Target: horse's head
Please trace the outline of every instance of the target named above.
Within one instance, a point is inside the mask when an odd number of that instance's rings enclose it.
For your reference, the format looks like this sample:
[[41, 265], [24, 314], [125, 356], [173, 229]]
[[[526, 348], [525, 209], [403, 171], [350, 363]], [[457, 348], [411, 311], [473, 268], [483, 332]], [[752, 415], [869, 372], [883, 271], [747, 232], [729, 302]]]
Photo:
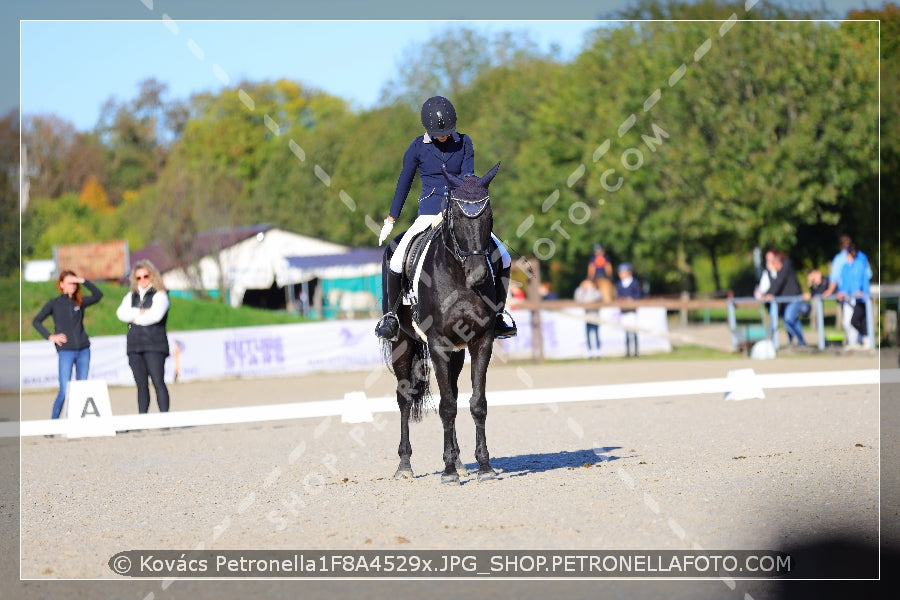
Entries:
[[499, 161], [491, 170], [482, 177], [472, 175], [460, 177], [447, 172], [446, 168], [441, 168], [449, 184], [450, 196], [444, 217], [446, 230], [449, 234], [447, 242], [448, 248], [462, 264], [466, 277], [466, 286], [473, 287], [483, 283], [489, 274], [489, 257], [491, 250], [491, 235], [493, 220], [488, 187], [500, 167]]

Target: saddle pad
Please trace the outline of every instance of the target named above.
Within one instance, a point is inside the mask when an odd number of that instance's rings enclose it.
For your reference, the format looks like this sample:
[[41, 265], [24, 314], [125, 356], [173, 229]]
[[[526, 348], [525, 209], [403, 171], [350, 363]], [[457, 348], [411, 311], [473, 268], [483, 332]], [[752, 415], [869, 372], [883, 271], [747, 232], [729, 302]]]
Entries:
[[414, 302], [417, 302], [417, 292], [419, 283], [421, 279], [421, 275], [423, 266], [423, 258], [427, 253], [430, 246], [433, 240], [433, 236], [428, 236], [424, 243], [422, 250], [416, 264], [413, 279], [412, 279], [410, 292], [408, 297]]
[[410, 305], [416, 303], [416, 292], [420, 276], [422, 264], [422, 258], [427, 252], [431, 242], [435, 235], [438, 227], [443, 219], [443, 213], [438, 213], [429, 227], [416, 236], [421, 240], [414, 240], [407, 251], [415, 255], [408, 256], [407, 261], [413, 261], [404, 268], [410, 268], [413, 274], [409, 291], [404, 298], [404, 303]]

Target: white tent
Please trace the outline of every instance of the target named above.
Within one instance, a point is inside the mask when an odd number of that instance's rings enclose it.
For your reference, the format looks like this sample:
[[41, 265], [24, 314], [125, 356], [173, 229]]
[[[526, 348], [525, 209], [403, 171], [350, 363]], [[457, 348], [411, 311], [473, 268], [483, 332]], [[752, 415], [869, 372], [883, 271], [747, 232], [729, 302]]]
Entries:
[[268, 289], [275, 285], [282, 287], [301, 282], [296, 272], [292, 273], [286, 257], [330, 255], [345, 253], [350, 249], [345, 246], [275, 228], [258, 227], [241, 230], [248, 236], [204, 256], [187, 274], [182, 268], [174, 268], [163, 272], [164, 284], [171, 290], [190, 290], [195, 288], [191, 281], [200, 281], [204, 289], [211, 290], [219, 289], [221, 276], [232, 306], [240, 306], [247, 289]]
[[381, 275], [383, 248], [353, 248], [343, 252], [331, 254], [291, 256], [287, 258], [288, 272], [287, 276], [294, 284], [308, 281], [316, 278], [325, 279], [338, 279]]

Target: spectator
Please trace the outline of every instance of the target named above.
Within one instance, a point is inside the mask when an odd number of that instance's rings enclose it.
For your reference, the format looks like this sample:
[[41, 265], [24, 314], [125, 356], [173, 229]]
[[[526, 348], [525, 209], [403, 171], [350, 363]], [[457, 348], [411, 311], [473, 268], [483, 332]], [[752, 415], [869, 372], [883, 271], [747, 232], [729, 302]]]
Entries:
[[552, 286], [549, 282], [541, 282], [540, 287], [541, 300], [556, 300], [560, 297], [553, 291]]
[[833, 285], [828, 276], [823, 275], [819, 269], [813, 267], [807, 274], [807, 285], [810, 291], [804, 294], [804, 298], [808, 300], [813, 296], [820, 296], [824, 297], [829, 295], [828, 291], [833, 289]]
[[765, 266], [761, 271], [757, 285], [754, 291], [754, 297], [760, 301], [767, 294], [771, 286], [771, 282], [777, 274], [774, 265], [774, 250], [768, 249], [765, 254]]
[[804, 302], [800, 312], [801, 316], [808, 316], [811, 312], [811, 306], [810, 301], [812, 297], [824, 297], [829, 294], [831, 286], [830, 278], [822, 273], [818, 268], [814, 268], [808, 271], [806, 280], [808, 289], [803, 295]]
[[[595, 309], [585, 309], [585, 327], [588, 355], [591, 358], [599, 358], [601, 345], [599, 334], [599, 310]], [[574, 293], [574, 300], [578, 302], [587, 303], [599, 302], [603, 300], [602, 295], [597, 286], [595, 281], [591, 279], [584, 279]]]
[[594, 255], [588, 265], [587, 274], [587, 278], [595, 281], [603, 297], [603, 302], [610, 302], [615, 299], [615, 290], [612, 282], [613, 272], [612, 264], [605, 255], [605, 250], [601, 244], [595, 244], [593, 248]]
[[[103, 293], [90, 281], [80, 277], [70, 270], [65, 270], [60, 273], [56, 286], [60, 295], [48, 301], [34, 318], [32, 324], [43, 338], [53, 342], [58, 355], [59, 390], [53, 405], [51, 415], [52, 419], [59, 419], [65, 401], [68, 384], [74, 369], [77, 380], [88, 380], [90, 361], [90, 341], [83, 324], [85, 308], [102, 300]], [[43, 322], [48, 316], [52, 316], [54, 323], [53, 335], [44, 327]], [[82, 283], [92, 294], [83, 297], [81, 288]]]
[[870, 275], [871, 271], [867, 256], [856, 248], [855, 243], [851, 242], [847, 249], [846, 261], [842, 267], [838, 289], [838, 299], [841, 304], [842, 321], [845, 332], [845, 343], [848, 349], [867, 345], [868, 340], [867, 321], [865, 311], [865, 302], [870, 292]]
[[789, 346], [796, 339], [798, 346], [806, 346], [803, 334], [800, 317], [805, 303], [802, 297], [802, 290], [791, 260], [782, 253], [775, 250], [772, 254], [772, 264], [776, 273], [766, 298], [770, 300], [775, 297], [784, 296], [799, 297], [785, 302], [778, 302], [778, 312], [783, 319], [788, 338]]
[[[827, 291], [823, 296], [827, 296], [836, 292], [839, 287], [844, 265], [847, 263], [848, 250], [851, 245], [855, 245], [851, 237], [845, 234], [840, 236], [840, 250], [834, 257], [831, 264], [829, 275], [830, 286]], [[873, 276], [871, 266], [867, 261], [865, 274], [870, 281]]]
[[159, 412], [167, 412], [169, 408], [169, 395], [164, 379], [164, 366], [169, 350], [166, 326], [169, 307], [169, 299], [158, 270], [149, 260], [139, 260], [132, 270], [130, 291], [126, 294], [116, 312], [117, 317], [128, 325], [126, 340], [126, 350], [137, 388], [138, 413], [148, 413], [150, 398], [148, 376], [154, 385]]
[[[840, 250], [834, 257], [830, 266], [829, 279], [830, 287], [823, 293], [823, 297], [830, 296], [838, 291], [843, 268], [847, 261], [847, 252], [850, 245], [853, 244], [852, 238], [845, 234], [840, 236], [839, 241]], [[843, 322], [842, 312], [843, 306], [843, 302], [838, 302], [838, 321]], [[869, 265], [866, 272], [869, 280], [871, 280], [873, 274]]]
[[516, 308], [522, 304], [527, 298], [523, 285], [519, 282], [511, 278], [507, 299], [507, 305], [511, 308]]
[[[631, 264], [624, 262], [618, 266], [618, 281], [616, 285], [616, 294], [619, 299], [628, 298], [636, 300], [642, 298], [642, 293], [640, 284], [633, 276], [633, 270]], [[631, 348], [633, 343], [634, 351], [634, 356], [638, 357], [638, 338], [636, 330], [637, 325], [636, 310], [626, 310], [622, 312], [622, 324], [626, 327], [625, 331], [626, 335], [626, 356], [631, 356]]]

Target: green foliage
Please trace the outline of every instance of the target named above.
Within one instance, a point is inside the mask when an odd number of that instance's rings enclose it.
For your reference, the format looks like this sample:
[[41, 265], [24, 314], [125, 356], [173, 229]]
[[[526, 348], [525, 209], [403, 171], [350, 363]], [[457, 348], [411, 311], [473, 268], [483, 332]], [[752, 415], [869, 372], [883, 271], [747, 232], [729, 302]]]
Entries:
[[54, 199], [42, 198], [32, 198], [22, 218], [22, 251], [24, 259], [53, 257], [53, 246], [121, 239], [126, 239], [132, 249], [141, 248], [147, 243], [149, 216], [145, 214], [135, 214], [132, 203], [125, 203], [111, 212], [105, 210], [97, 211], [81, 203], [76, 193], [70, 193]]
[[[642, 20], [698, 20], [709, 19], [724, 20], [735, 14], [754, 19], [784, 20], [789, 19], [821, 19], [830, 16], [827, 11], [804, 8], [798, 9], [794, 8], [788, 3], [779, 3], [762, 1], [751, 4], [741, 1], [736, 2], [716, 0], [642, 0], [614, 14], [614, 18]], [[751, 8], [748, 13], [748, 4]]]
[[[880, 72], [881, 76], [881, 121], [880, 125], [881, 161], [880, 179], [877, 172], [869, 172], [851, 196], [849, 209], [846, 215], [848, 222], [848, 231], [880, 232], [881, 246], [877, 257], [870, 255], [873, 261], [878, 260], [885, 280], [897, 279], [900, 274], [900, 226], [900, 202], [896, 202], [896, 192], [900, 187], [900, 7], [894, 2], [884, 2], [881, 8], [870, 8], [849, 11], [847, 20], [841, 23], [841, 28], [847, 35], [850, 44], [855, 47], [864, 46], [871, 35], [872, 28], [880, 23], [881, 56]], [[866, 236], [865, 247], [874, 248], [875, 236]], [[861, 22], [856, 20], [878, 19], [881, 23]], [[872, 209], [876, 199], [880, 199], [878, 212]]]
[[[379, 108], [353, 113], [342, 100], [290, 80], [250, 82], [193, 97], [183, 119], [170, 127], [170, 142], [149, 132], [178, 111], [160, 100], [159, 84], [147, 86], [136, 101], [109, 111], [97, 141], [122, 160], [98, 177], [117, 209], [111, 214], [79, 207], [70, 194], [35, 200], [23, 218], [25, 256], [48, 257], [52, 244], [125, 237], [133, 249], [158, 240], [187, 264], [192, 240], [199, 231], [264, 223], [349, 245], [372, 246], [392, 198], [404, 151], [421, 129], [418, 112], [422, 98], [437, 93], [450, 94], [459, 114], [459, 130], [473, 137], [479, 174], [501, 161], [501, 173], [493, 185], [495, 230], [515, 254], [540, 257], [547, 277], [562, 294], [576, 287], [595, 242], [602, 242], [615, 263], [628, 259], [656, 293], [695, 290], [710, 292], [743, 284], [752, 247], [775, 244], [801, 264], [825, 264], [836, 251], [838, 233], [849, 232], [872, 257], [879, 227], [877, 199], [900, 187], [900, 136], [896, 62], [897, 44], [884, 42], [879, 66], [877, 22], [723, 21], [733, 15], [770, 19], [820, 17], [760, 2], [747, 11], [743, 2], [644, 1], [619, 17], [690, 19], [601, 24], [587, 36], [582, 52], [571, 63], [538, 53], [530, 39], [507, 32], [489, 40], [463, 28], [449, 28], [409, 53]], [[881, 263], [886, 278], [900, 277], [900, 236], [895, 228], [882, 238]], [[139, 149], [144, 166], [131, 195], [114, 196], [128, 178], [125, 157]], [[895, 30], [900, 12], [890, 3], [880, 10], [857, 11], [853, 19], [883, 18], [883, 32]], [[879, 181], [878, 66], [883, 88], [881, 169]], [[414, 186], [397, 231], [414, 219]], [[900, 219], [898, 203], [882, 201], [881, 216]]]
[[19, 235], [19, 209], [17, 180], [15, 175], [19, 160], [18, 141], [19, 133], [17, 112], [12, 111], [0, 120], [0, 240], [4, 240], [0, 247], [0, 277], [4, 277], [14, 272], [19, 266], [19, 251], [18, 247]]
[[[828, 23], [737, 23], [725, 37], [720, 34], [721, 23], [654, 22], [597, 30], [594, 41], [570, 68], [570, 81], [535, 113], [529, 144], [520, 154], [521, 166], [538, 175], [532, 178], [534, 227], [523, 236], [527, 242], [555, 248], [550, 260], [583, 264], [596, 240], [605, 243], [616, 260], [630, 260], [660, 288], [694, 289], [691, 265], [697, 255], [707, 256], [714, 265], [719, 254], [749, 251], [756, 244], [770, 244], [789, 250], [796, 246], [798, 228], [808, 224], [838, 225], [855, 185], [876, 168], [877, 73], [871, 62], [875, 37], [849, 49], [843, 34]], [[791, 61], [772, 61], [773, 56], [791, 56]], [[708, 53], [697, 58], [697, 49], [708, 46]], [[723, 280], [716, 276], [713, 289], [721, 289]]]

